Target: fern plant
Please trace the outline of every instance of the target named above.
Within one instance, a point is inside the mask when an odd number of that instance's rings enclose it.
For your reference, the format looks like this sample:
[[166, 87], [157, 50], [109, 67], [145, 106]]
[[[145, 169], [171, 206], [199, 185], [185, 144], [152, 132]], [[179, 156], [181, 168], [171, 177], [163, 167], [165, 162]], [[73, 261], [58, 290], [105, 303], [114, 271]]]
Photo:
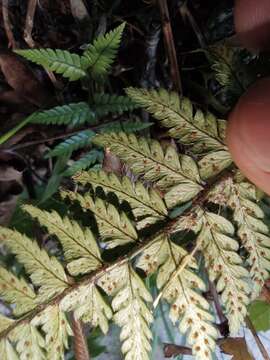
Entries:
[[[170, 318], [186, 336], [195, 359], [207, 360], [212, 358], [219, 333], [213, 305], [204, 295], [208, 288], [208, 280], [212, 281], [215, 286], [232, 334], [236, 334], [245, 322], [248, 304], [259, 293], [270, 270], [270, 241], [268, 229], [263, 221], [263, 213], [259, 205], [259, 192], [239, 172], [233, 164], [224, 141], [225, 122], [194, 108], [190, 101], [166, 90], [150, 91], [131, 88], [127, 90], [133, 101], [147, 109], [158, 122], [167, 128], [170, 136], [186, 147], [188, 154], [180, 154], [175, 146], [163, 144], [156, 140], [122, 132], [99, 134], [92, 138], [94, 144], [107, 148], [127, 164], [137, 179], [127, 177], [119, 178], [116, 174], [93, 170], [79, 172], [73, 177], [79, 191], [61, 190], [62, 199], [80, 207], [86, 216], [94, 220], [96, 225], [91, 229], [76, 221], [71, 206], [69, 211], [63, 218], [56, 211], [45, 211], [30, 205], [24, 205], [23, 209], [61, 243], [63, 255], [56, 258], [38, 246], [36, 241], [13, 229], [0, 228], [0, 239], [24, 267], [29, 278], [17, 278], [11, 270], [0, 268], [0, 292], [2, 300], [12, 304], [13, 313], [10, 318], [2, 316], [0, 326], [0, 344], [1, 354], [4, 359], [63, 359], [73, 333], [69, 324], [69, 312], [73, 312], [76, 319], [100, 328], [106, 334], [111, 322], [115, 322], [121, 329], [122, 352], [125, 359], [150, 360], [151, 344], [151, 327], [159, 301], [166, 301], [170, 306]], [[153, 300], [144, 278], [154, 274], [158, 295]], [[109, 261], [112, 249], [116, 247], [125, 253], [113, 261]], [[194, 233], [187, 243], [185, 236], [188, 232]], [[180, 211], [175, 217], [173, 210], [180, 207]], [[112, 199], [111, 192], [117, 197], [118, 202]]]
[[[16, 53], [34, 63], [42, 66], [47, 70], [54, 72], [66, 78], [71, 82], [81, 79], [87, 87], [89, 91], [89, 102], [84, 101], [56, 106], [50, 109], [33, 113], [14, 129], [0, 138], [0, 144], [5, 141], [24, 125], [31, 123], [52, 126], [66, 126], [68, 130], [79, 131], [61, 142], [46, 154], [47, 159], [53, 157], [57, 158], [65, 156], [71, 157], [74, 151], [88, 149], [91, 151], [85, 153], [80, 159], [62, 172], [61, 176], [68, 176], [72, 175], [77, 171], [85, 169], [100, 163], [102, 159], [99, 152], [94, 148], [91, 140], [96, 131], [115, 131], [122, 130], [128, 132], [133, 132], [145, 129], [151, 125], [151, 123], [145, 123], [137, 120], [117, 121], [113, 121], [107, 124], [103, 122], [105, 116], [118, 116], [126, 112], [131, 112], [136, 106], [134, 102], [127, 96], [112, 94], [104, 92], [106, 88], [106, 81], [116, 57], [120, 44], [123, 32], [125, 27], [125, 22], [113, 30], [104, 35], [100, 35], [92, 44], [85, 45], [85, 49], [81, 56], [66, 50], [55, 49], [42, 49], [16, 50]], [[91, 132], [89, 126], [94, 129]], [[97, 87], [101, 92], [96, 91]]]

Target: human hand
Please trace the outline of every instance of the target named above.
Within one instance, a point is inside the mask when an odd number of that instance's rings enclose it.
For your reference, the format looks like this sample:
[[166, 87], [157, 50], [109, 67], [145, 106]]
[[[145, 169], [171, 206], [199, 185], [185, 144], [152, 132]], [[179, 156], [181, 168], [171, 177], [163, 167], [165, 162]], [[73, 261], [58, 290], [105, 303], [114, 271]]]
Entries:
[[[263, 190], [270, 195], [270, 78], [265, 78], [257, 81], [241, 98], [229, 117], [229, 121], [227, 133], [227, 141], [229, 149], [235, 162], [243, 173], [254, 183]], [[236, 0], [234, 16], [236, 32], [242, 44], [249, 49], [270, 49], [270, 0]]]

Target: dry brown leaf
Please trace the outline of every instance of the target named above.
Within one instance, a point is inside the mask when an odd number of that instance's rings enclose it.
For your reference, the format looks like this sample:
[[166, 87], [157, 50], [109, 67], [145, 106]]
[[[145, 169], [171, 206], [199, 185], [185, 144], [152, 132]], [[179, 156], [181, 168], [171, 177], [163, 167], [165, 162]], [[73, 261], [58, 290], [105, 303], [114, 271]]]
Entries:
[[3, 74], [7, 82], [11, 88], [24, 99], [33, 104], [39, 107], [43, 105], [47, 102], [49, 98], [48, 93], [44, 86], [37, 78], [31, 69], [25, 63], [20, 57], [15, 54], [11, 52], [2, 50], [0, 53], [0, 67]]
[[250, 353], [249, 353], [245, 339], [246, 338], [228, 338], [220, 340], [219, 344], [221, 349], [223, 353], [233, 356], [232, 360], [254, 360], [254, 359]]

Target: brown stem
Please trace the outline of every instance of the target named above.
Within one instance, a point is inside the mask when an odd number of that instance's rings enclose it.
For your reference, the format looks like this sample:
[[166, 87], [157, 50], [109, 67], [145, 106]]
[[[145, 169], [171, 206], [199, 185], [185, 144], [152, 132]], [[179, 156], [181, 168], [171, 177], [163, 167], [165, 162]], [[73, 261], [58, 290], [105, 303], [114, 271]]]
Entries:
[[9, 4], [9, 0], [2, 0], [2, 13], [4, 26], [7, 38], [9, 43], [8, 46], [13, 49], [17, 48], [17, 44], [13, 35], [12, 28], [12, 26], [9, 19], [9, 9], [8, 11]]
[[184, 19], [187, 18], [196, 36], [201, 47], [201, 48], [205, 48], [207, 46], [205, 37], [204, 36], [197, 22], [196, 21], [187, 5], [187, 1], [186, 1], [179, 7], [179, 11], [181, 15]]
[[90, 360], [90, 356], [88, 348], [87, 341], [85, 336], [83, 327], [81, 321], [75, 319], [74, 315], [72, 315], [72, 326], [74, 338], [73, 340], [74, 346], [74, 351], [75, 359], [78, 360]]
[[250, 318], [248, 316], [245, 318], [246, 324], [251, 332], [262, 355], [264, 359], [265, 360], [270, 360], [270, 358], [267, 351], [264, 346], [257, 333], [256, 330], [253, 325]]
[[182, 85], [179, 68], [173, 36], [173, 35], [168, 7], [167, 0], [158, 0], [160, 11], [165, 42], [165, 44], [170, 64], [171, 79], [172, 79], [174, 86], [175, 90], [182, 94]]
[[38, 0], [29, 0], [28, 2], [26, 18], [25, 25], [24, 34], [24, 38], [25, 42], [29, 45], [30, 48], [34, 48], [35, 47], [35, 43], [32, 37], [32, 32], [34, 24], [34, 18], [36, 10]]

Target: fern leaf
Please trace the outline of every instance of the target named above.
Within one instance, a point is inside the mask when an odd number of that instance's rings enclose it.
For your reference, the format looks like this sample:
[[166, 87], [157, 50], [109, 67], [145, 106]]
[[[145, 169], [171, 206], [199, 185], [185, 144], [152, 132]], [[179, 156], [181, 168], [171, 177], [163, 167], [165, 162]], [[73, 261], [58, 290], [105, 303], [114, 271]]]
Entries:
[[216, 175], [220, 173], [223, 169], [227, 168], [232, 164], [232, 160], [230, 155], [228, 151], [224, 151], [219, 151], [214, 153], [210, 153], [204, 156], [198, 163], [200, 171], [200, 174], [203, 179], [207, 179]]
[[129, 97], [125, 96], [120, 96], [113, 94], [114, 95], [109, 94], [105, 94], [101, 93], [102, 94], [95, 94], [93, 98], [93, 107], [98, 117], [102, 117], [108, 115], [109, 113], [116, 114], [122, 114], [123, 112], [130, 111], [134, 110], [137, 106], [136, 105]]
[[0, 342], [0, 348], [1, 360], [19, 360], [19, 359], [18, 355], [13, 347], [10, 343], [8, 339], [2, 339]]
[[23, 279], [19, 279], [11, 273], [4, 269], [5, 268], [0, 267], [0, 294], [3, 299], [8, 302], [15, 305], [13, 312], [15, 316], [21, 315], [33, 309], [36, 305], [35, 300], [36, 296], [34, 292]]
[[170, 241], [167, 236], [162, 235], [148, 248], [142, 253], [137, 266], [151, 274], [158, 267], [160, 267], [157, 278], [157, 287], [162, 290], [162, 296], [167, 302], [171, 304], [170, 317], [173, 323], [180, 321], [179, 326], [180, 333], [188, 333], [187, 340], [192, 347], [193, 356], [197, 359], [204, 360], [212, 358], [212, 352], [215, 348], [215, 340], [218, 335], [217, 331], [213, 325], [214, 318], [209, 312], [210, 306], [200, 293], [206, 290], [204, 282], [193, 272], [198, 268], [194, 258], [186, 266], [176, 277], [173, 275], [188, 254], [184, 249]]
[[138, 181], [133, 184], [127, 176], [120, 179], [113, 173], [109, 174], [103, 171], [94, 172], [93, 170], [88, 172], [82, 172], [74, 177], [75, 181], [84, 185], [91, 184], [94, 188], [101, 187], [105, 193], [115, 193], [118, 198], [122, 201], [127, 201], [131, 207], [136, 218], [138, 220], [137, 227], [139, 229], [156, 222], [165, 218], [167, 214], [166, 208], [159, 194], [155, 190], [151, 188], [148, 190], [144, 187], [142, 183]]
[[30, 275], [31, 279], [35, 285], [40, 287], [38, 294], [38, 300], [43, 302], [55, 295], [60, 293], [69, 286], [67, 278], [63, 268], [56, 258], [48, 256], [47, 252], [39, 248], [36, 242], [31, 241], [26, 235], [23, 235], [16, 231], [0, 227], [0, 240], [4, 242], [7, 246], [17, 258], [20, 263], [24, 265], [26, 270]]
[[64, 360], [64, 353], [65, 349], [68, 349], [68, 336], [74, 335], [72, 331], [64, 313], [59, 309], [58, 305], [52, 305], [54, 306], [49, 306], [41, 313], [32, 320], [31, 324], [35, 326], [41, 326], [42, 330], [45, 334], [45, 346], [47, 350], [46, 357], [47, 355], [47, 359], [54, 360]]
[[55, 49], [57, 50], [49, 49], [31, 49], [27, 50], [16, 50], [15, 52], [20, 55], [36, 64], [43, 66], [46, 69], [57, 73], [62, 75], [63, 77], [67, 78], [71, 81], [75, 81], [86, 76], [87, 74], [85, 70], [87, 65], [85, 57], [80, 57], [79, 55], [70, 53], [69, 51], [65, 50]]
[[69, 125], [73, 127], [82, 125], [86, 123], [96, 124], [96, 115], [89, 107], [87, 103], [81, 102], [79, 103], [73, 103], [66, 105], [61, 106], [57, 106], [51, 109], [40, 112], [37, 112], [31, 115], [31, 122], [40, 124], [45, 125]]
[[93, 271], [102, 266], [102, 262], [99, 249], [92, 233], [88, 228], [83, 229], [77, 222], [66, 217], [62, 219], [58, 213], [54, 211], [50, 212], [44, 211], [30, 205], [26, 205], [22, 208], [33, 217], [38, 219], [41, 225], [47, 228], [49, 233], [57, 236], [63, 248], [65, 257], [68, 262], [67, 268], [72, 275], [78, 275]]
[[94, 138], [93, 142], [98, 145], [108, 148], [122, 160], [127, 163], [135, 174], [143, 175], [145, 180], [156, 181], [156, 185], [162, 190], [167, 191], [164, 197], [167, 206], [172, 207], [179, 203], [188, 201], [197, 195], [202, 189], [199, 172], [195, 162], [192, 158], [185, 155], [180, 157], [171, 145], [164, 151], [158, 141], [146, 139], [142, 137], [138, 138], [133, 134], [128, 135], [122, 132], [118, 134], [113, 133], [98, 135]]
[[109, 326], [108, 322], [112, 317], [112, 312], [110, 306], [106, 304], [106, 303], [97, 288], [93, 283], [90, 283], [79, 287], [66, 296], [61, 300], [60, 307], [63, 311], [74, 311], [74, 315], [76, 319], [79, 319], [86, 323], [90, 323], [94, 327], [100, 326], [99, 327], [105, 335], [108, 331]]
[[93, 43], [88, 46], [83, 55], [83, 58], [86, 64], [86, 68], [93, 78], [98, 78], [107, 75], [116, 56], [120, 43], [123, 31], [125, 27], [125, 22], [115, 29], [111, 31], [103, 36], [99, 36]]
[[82, 208], [86, 210], [89, 210], [94, 213], [98, 226], [101, 238], [105, 241], [108, 248], [112, 248], [120, 245], [124, 245], [131, 242], [136, 242], [138, 238], [137, 233], [131, 222], [128, 218], [124, 212], [120, 213], [118, 211], [112, 204], [106, 204], [103, 200], [98, 198], [95, 202], [88, 194], [83, 196], [77, 193], [67, 192], [62, 192], [63, 197], [68, 196], [70, 199], [79, 201]]
[[[249, 272], [243, 267], [243, 263], [241, 258], [237, 252], [239, 248], [238, 242], [231, 237], [234, 235], [234, 228], [232, 224], [223, 217], [197, 208], [196, 210], [196, 221], [199, 221], [201, 228], [196, 224], [196, 229], [199, 233], [197, 241], [200, 245], [201, 250], [204, 256], [211, 281], [216, 281], [217, 290], [221, 295], [221, 300], [226, 310], [226, 315], [229, 321], [230, 332], [235, 335], [244, 323], [247, 312], [247, 306], [249, 303], [250, 286], [249, 281]], [[180, 223], [177, 228], [180, 230]], [[194, 227], [189, 229], [194, 231]], [[186, 229], [186, 226], [181, 229]]]
[[88, 146], [92, 143], [92, 138], [96, 135], [93, 131], [89, 130], [85, 130], [80, 132], [73, 136], [72, 136], [59, 144], [46, 154], [46, 158], [53, 157], [65, 156], [72, 153], [77, 150]]
[[25, 360], [29, 359], [34, 360], [41, 360], [46, 359], [45, 350], [45, 342], [42, 336], [36, 327], [30, 324], [26, 323], [22, 323], [13, 330], [10, 335], [11, 340], [16, 343], [16, 349], [19, 355], [20, 360]]
[[97, 162], [101, 163], [103, 159], [103, 153], [98, 150], [94, 149], [81, 158], [73, 163], [63, 174], [65, 176], [71, 176], [78, 172], [79, 172], [88, 168], [92, 165], [93, 165]]
[[0, 333], [4, 331], [11, 325], [12, 325], [13, 322], [14, 324], [14, 320], [7, 317], [1, 314], [0, 315]]
[[260, 293], [265, 281], [269, 277], [270, 265], [270, 243], [269, 228], [263, 223], [264, 214], [260, 207], [256, 204], [257, 200], [256, 187], [253, 185], [245, 181], [238, 182], [232, 179], [226, 179], [213, 189], [212, 193], [209, 196], [209, 200], [220, 205], [230, 207], [233, 211], [233, 216], [235, 221], [238, 225], [238, 235], [242, 242], [242, 243], [249, 255], [247, 261], [250, 268], [250, 272], [253, 282], [252, 298], [256, 298]]
[[[121, 328], [120, 340], [123, 342], [122, 347], [122, 352], [127, 360], [133, 359], [140, 360], [145, 360], [149, 359], [149, 353], [151, 349], [150, 340], [153, 338], [149, 327], [153, 320], [152, 314], [146, 304], [152, 302], [152, 298], [145, 286], [143, 282], [133, 269], [128, 265], [123, 265], [120, 270], [115, 271], [117, 275], [120, 271], [121, 273], [120, 279], [124, 280], [120, 282], [121, 287], [114, 287], [114, 295], [112, 303], [113, 310], [115, 311], [114, 320]], [[110, 275], [114, 278], [113, 274]]]
[[122, 131], [126, 133], [132, 133], [146, 129], [147, 129], [154, 124], [153, 123], [130, 120], [127, 120], [123, 121], [116, 121], [112, 123], [108, 124], [101, 125], [99, 128], [101, 132], [105, 133], [110, 132], [120, 132]]
[[[194, 154], [204, 155], [207, 152], [212, 152], [212, 157], [215, 158], [219, 151], [228, 152], [225, 142], [224, 133], [224, 120], [217, 119], [210, 113], [205, 114], [199, 110], [194, 111], [192, 103], [187, 98], [179, 98], [178, 94], [173, 92], [170, 93], [163, 89], [159, 90], [148, 90], [132, 88], [128, 88], [126, 91], [133, 101], [144, 108], [153, 115], [153, 117], [160, 121], [163, 126], [169, 129], [168, 134], [172, 137], [177, 139], [181, 143], [190, 147]], [[214, 165], [222, 170], [218, 160]]]

